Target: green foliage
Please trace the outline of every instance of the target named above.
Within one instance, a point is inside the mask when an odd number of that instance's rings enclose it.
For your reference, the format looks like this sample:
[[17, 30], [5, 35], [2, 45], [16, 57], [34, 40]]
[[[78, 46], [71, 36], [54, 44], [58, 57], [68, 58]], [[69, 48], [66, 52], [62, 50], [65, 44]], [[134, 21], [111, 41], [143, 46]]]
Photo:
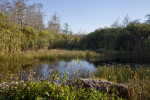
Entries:
[[40, 31], [39, 35], [39, 39], [38, 46], [40, 48], [47, 48], [53, 44], [54, 38], [54, 37], [50, 31]]
[[135, 24], [136, 23], [131, 23], [125, 28], [113, 28], [99, 29], [94, 32], [91, 33], [87, 35], [83, 38], [81, 39], [82, 47], [83, 49], [87, 49], [102, 50], [109, 51], [113, 50], [114, 51], [118, 51], [122, 52], [122, 51], [130, 54], [132, 59], [131, 61], [135, 60], [136, 62], [139, 60], [140, 60], [144, 61], [149, 60], [150, 54], [149, 52], [150, 48], [149, 44], [150, 38], [149, 40], [150, 34], [150, 25], [148, 24], [143, 24], [139, 23]]
[[9, 15], [4, 13], [0, 13], [0, 49], [1, 53], [6, 53], [10, 52], [17, 53], [15, 52], [20, 51], [22, 43], [21, 41], [24, 36], [21, 32], [20, 30], [20, 26], [18, 24], [14, 23], [10, 20], [7, 19], [9, 19]]
[[[72, 88], [67, 85], [63, 87], [56, 84], [54, 84], [54, 85], [44, 81], [43, 82], [29, 83], [20, 83], [19, 85], [10, 87], [9, 90], [1, 90], [0, 92], [1, 96], [0, 98], [3, 100], [7, 100], [11, 99], [16, 100], [36, 100], [40, 99], [45, 100], [80, 100], [84, 99], [91, 100], [109, 100], [115, 100], [115, 97], [110, 97], [108, 97], [108, 95], [100, 93], [99, 91], [86, 91], [85, 89], [81, 88], [80, 88], [75, 91], [76, 90], [72, 90]], [[119, 98], [118, 98], [117, 100], [123, 100]]]
[[11, 100], [9, 99], [18, 100], [36, 100], [40, 99], [49, 100], [83, 100], [81, 99], [96, 100], [94, 99], [99, 100], [123, 100], [115, 94], [109, 95], [105, 93], [101, 93], [100, 91], [92, 90], [87, 89], [83, 88], [81, 83], [78, 84], [80, 84], [78, 88], [77, 86], [76, 88], [69, 85], [66, 85], [66, 83], [68, 79], [68, 73], [65, 74], [63, 79], [61, 83], [59, 85], [54, 82], [58, 80], [58, 78], [57, 74], [59, 74], [59, 70], [57, 68], [57, 72], [52, 75], [49, 79], [50, 80], [44, 80], [33, 82], [35, 81], [20, 82], [17, 78], [17, 83], [15, 83], [16, 81], [8, 81], [11, 83], [5, 83], [9, 85], [2, 85], [0, 84], [2, 86], [0, 89], [0, 99], [5, 100]]
[[76, 39], [78, 38], [71, 36], [73, 35], [68, 35], [56, 33], [54, 33], [50, 30], [44, 30], [38, 31], [32, 27], [30, 26], [24, 26], [20, 27], [20, 25], [16, 23], [10, 18], [9, 13], [4, 12], [0, 12], [0, 49], [1, 53], [0, 54], [5, 53], [9, 53], [11, 52], [16, 53], [21, 51], [34, 50], [42, 49], [55, 48], [67, 49], [76, 48], [77, 44], [75, 42], [79, 41]]
[[[96, 31], [84, 36], [62, 34], [54, 32], [51, 30], [42, 30], [38, 31], [32, 27], [30, 26], [24, 26], [20, 27], [20, 25], [11, 20], [11, 19], [8, 12], [1, 12], [0, 15], [0, 49], [1, 53], [0, 54], [7, 53], [17, 53], [21, 51], [33, 50], [44, 49], [52, 49], [56, 48], [61, 49], [87, 49], [101, 51], [101, 50], [106, 51], [114, 51], [125, 52], [125, 53], [130, 55], [130, 58], [128, 58], [129, 56], [128, 55], [124, 58], [131, 59], [127, 61], [143, 61], [148, 62], [150, 55], [149, 50], [150, 52], [150, 45], [149, 47], [150, 41], [150, 26], [149, 24], [135, 23], [131, 23], [126, 26], [128, 27], [118, 28], [108, 28], [100, 29], [96, 30]], [[117, 59], [121, 59], [123, 58], [119, 58]]]
[[56, 83], [52, 84], [47, 81], [39, 81], [35, 83], [27, 82], [28, 83], [21, 82], [17, 85], [10, 85], [8, 90], [7, 88], [0, 90], [0, 99], [5, 100], [11, 100], [9, 99], [18, 100], [36, 100], [40, 99], [45, 100], [80, 100], [84, 99], [91, 100], [123, 100], [116, 95], [112, 95], [110, 96], [106, 94], [101, 93], [100, 91], [91, 90], [87, 90], [81, 87], [76, 89], [73, 88], [68, 85], [63, 86], [61, 85], [57, 85]]
[[3, 62], [23, 62], [27, 61], [42, 60], [47, 60], [51, 61], [64, 59], [68, 60], [66, 59], [74, 59], [78, 58], [90, 60], [99, 60], [100, 56], [100, 54], [90, 51], [69, 50], [60, 50], [56, 49], [50, 50], [40, 49], [42, 50], [32, 51], [34, 50], [30, 51], [26, 51], [22, 53], [16, 54], [18, 55], [14, 54], [6, 54], [0, 55], [0, 61]]

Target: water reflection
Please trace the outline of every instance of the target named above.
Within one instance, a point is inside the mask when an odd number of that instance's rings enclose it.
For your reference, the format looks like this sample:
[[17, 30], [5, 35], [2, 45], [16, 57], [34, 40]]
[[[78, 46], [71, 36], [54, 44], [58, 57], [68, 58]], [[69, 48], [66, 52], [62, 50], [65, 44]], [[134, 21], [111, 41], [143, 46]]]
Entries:
[[69, 72], [68, 77], [69, 78], [73, 77], [73, 75], [80, 77], [90, 77], [91, 73], [96, 69], [93, 64], [88, 62], [89, 61], [79, 60], [81, 61], [76, 60], [72, 60], [70, 61], [60, 61], [48, 63], [41, 64], [37, 64], [36, 67], [32, 67], [28, 68], [24, 67], [22, 69], [22, 80], [26, 81], [30, 79], [31, 77], [35, 79], [33, 80], [41, 80], [42, 78], [47, 79], [49, 79], [53, 74], [58, 72], [59, 70], [58, 76], [61, 80], [67, 72]]
[[90, 77], [93, 72], [94, 71], [95, 71], [97, 67], [104, 66], [104, 65], [109, 66], [113, 65], [116, 66], [125, 66], [133, 68], [136, 68], [141, 66], [150, 67], [150, 64], [142, 64], [144, 65], [133, 63], [120, 63], [110, 62], [106, 63], [98, 61], [94, 61], [76, 60], [71, 60], [67, 61], [61, 60], [63, 61], [57, 61], [49, 62], [51, 61], [46, 62], [36, 61], [23, 62], [17, 63], [12, 62], [10, 63], [0, 63], [0, 81], [6, 81], [7, 79], [7, 75], [11, 75], [11, 77], [13, 73], [15, 75], [17, 74], [20, 78], [20, 79], [25, 81], [32, 80], [41, 80], [42, 78], [47, 79], [57, 72], [58, 70], [59, 72], [58, 76], [61, 80], [68, 71], [69, 73], [68, 78], [72, 78], [73, 76], [84, 77], [82, 78], [89, 77]]

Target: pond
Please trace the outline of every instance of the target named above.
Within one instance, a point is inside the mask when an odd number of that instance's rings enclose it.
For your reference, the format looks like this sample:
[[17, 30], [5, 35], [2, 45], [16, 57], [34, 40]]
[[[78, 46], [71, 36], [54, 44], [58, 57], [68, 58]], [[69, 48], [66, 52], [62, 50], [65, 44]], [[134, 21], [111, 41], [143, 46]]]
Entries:
[[78, 77], [90, 77], [90, 76], [96, 69], [96, 68], [93, 63], [83, 60], [74, 60], [74, 59], [69, 61], [65, 61], [63, 60], [49, 63], [45, 63], [34, 65], [36, 66], [22, 67], [22, 69], [21, 76], [22, 80], [27, 81], [29, 77], [30, 78], [32, 77], [30, 77], [31, 75], [34, 80], [49, 79], [51, 76], [52, 78], [52, 75], [57, 73], [58, 77], [62, 79], [66, 73], [68, 77], [68, 78], [72, 78], [73, 76]]
[[[66, 74], [68, 78], [79, 77], [83, 78], [87, 78], [91, 77], [93, 72], [95, 72], [98, 67], [101, 66], [105, 65], [109, 66], [114, 65], [121, 65], [134, 68], [136, 67], [140, 67], [141, 66], [140, 64], [130, 63], [116, 63], [114, 62], [104, 63], [97, 61], [91, 61], [75, 59], [71, 59], [73, 60], [67, 60], [69, 61], [64, 60], [52, 61], [43, 61], [45, 62], [40, 61], [30, 62], [25, 62], [25, 64], [19, 63], [21, 64], [16, 64], [12, 62], [13, 63], [5, 63], [0, 65], [2, 67], [0, 67], [2, 78], [3, 79], [5, 78], [6, 74], [18, 74], [20, 79], [24, 81], [33, 80], [37, 81], [38, 80], [47, 79], [45, 80], [52, 78], [52, 76], [57, 74], [58, 78], [61, 80]], [[150, 66], [150, 65], [141, 65], [144, 66]]]

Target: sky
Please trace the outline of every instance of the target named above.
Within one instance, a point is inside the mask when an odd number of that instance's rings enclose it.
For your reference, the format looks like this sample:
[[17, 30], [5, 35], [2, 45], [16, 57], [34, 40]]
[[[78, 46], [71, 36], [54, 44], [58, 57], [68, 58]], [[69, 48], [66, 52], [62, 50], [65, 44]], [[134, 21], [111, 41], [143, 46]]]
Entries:
[[79, 32], [81, 29], [81, 31], [85, 31], [87, 33], [91, 32], [99, 28], [110, 27], [110, 26], [115, 20], [120, 19], [120, 20], [128, 14], [129, 15], [131, 20], [137, 19], [141, 19], [141, 21], [145, 20], [146, 19], [145, 16], [146, 14], [150, 14], [150, 0], [30, 0], [29, 2], [30, 4], [35, 3], [41, 3], [43, 4], [43, 8], [42, 10], [44, 14], [45, 15], [44, 20], [45, 25], [47, 25], [48, 21], [51, 20], [52, 14], [53, 16], [56, 11], [60, 19], [60, 22], [62, 26], [67, 22], [70, 26], [71, 30], [75, 33]]

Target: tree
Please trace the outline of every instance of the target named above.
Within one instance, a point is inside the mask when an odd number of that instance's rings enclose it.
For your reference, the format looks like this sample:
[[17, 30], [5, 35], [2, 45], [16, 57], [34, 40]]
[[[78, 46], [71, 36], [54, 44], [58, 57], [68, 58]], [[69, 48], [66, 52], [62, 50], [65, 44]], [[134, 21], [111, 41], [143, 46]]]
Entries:
[[44, 28], [43, 19], [43, 14], [41, 10], [43, 7], [44, 6], [40, 3], [36, 4], [34, 4], [30, 5], [27, 7], [24, 21], [24, 25], [27, 26], [31, 26], [39, 31]]
[[150, 24], [150, 14], [148, 14], [145, 16], [147, 19], [145, 23]]
[[52, 30], [54, 33], [60, 33], [60, 29], [61, 31], [60, 27], [60, 23], [59, 18], [56, 13], [52, 16], [51, 22], [50, 20], [48, 23], [48, 29]]
[[136, 19], [132, 21], [128, 24], [140, 24], [140, 19]]
[[111, 27], [116, 28], [121, 27], [121, 25], [119, 21], [120, 21], [119, 17], [118, 19], [116, 19], [112, 25], [111, 26]]
[[13, 22], [10, 18], [10, 17], [9, 13], [3, 12], [5, 13], [1, 12], [0, 15], [0, 51], [4, 53], [12, 52], [15, 53], [18, 51], [20, 51], [21, 46], [22, 42], [21, 42], [23, 35], [20, 30], [20, 28], [19, 24]]
[[69, 27], [68, 23], [65, 23], [64, 26], [63, 34], [68, 34], [69, 32]]
[[20, 24], [21, 28], [23, 26], [23, 22], [25, 13], [26, 5], [26, 1], [22, 0], [13, 0], [13, 2], [11, 6], [11, 12], [12, 10], [11, 15], [13, 19], [13, 21], [18, 22], [16, 23]]
[[6, 11], [7, 8], [9, 4], [8, 0], [0, 0], [0, 12]]
[[127, 14], [122, 21], [124, 27], [126, 27], [130, 22], [130, 18], [128, 14]]
[[44, 28], [43, 21], [43, 15], [41, 11], [41, 10], [43, 7], [44, 6], [40, 3], [38, 3], [38, 13], [37, 11], [38, 17], [37, 15], [38, 19], [37, 22], [38, 20], [38, 30], [40, 30]]

